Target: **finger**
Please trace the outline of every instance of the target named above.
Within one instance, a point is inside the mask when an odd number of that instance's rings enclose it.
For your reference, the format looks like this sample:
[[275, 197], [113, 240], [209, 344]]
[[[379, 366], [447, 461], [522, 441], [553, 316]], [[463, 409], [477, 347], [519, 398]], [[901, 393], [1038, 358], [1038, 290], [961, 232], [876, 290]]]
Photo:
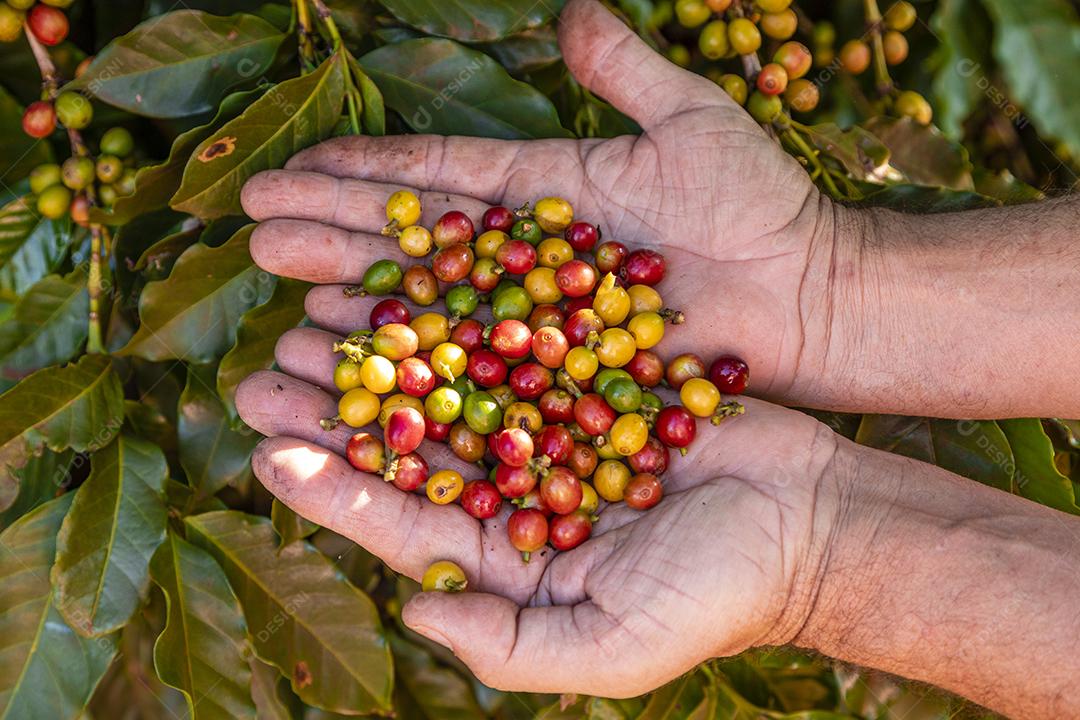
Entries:
[[521, 608], [510, 600], [493, 595], [466, 592], [461, 594], [419, 593], [403, 607], [402, 620], [413, 630], [451, 649], [485, 685], [507, 691], [598, 694], [609, 697], [630, 697], [652, 689], [668, 678], [657, 676], [653, 663], [647, 662], [649, 651], [639, 643], [647, 638], [635, 638], [610, 615], [589, 601], [569, 606], [535, 607]]
[[571, 72], [579, 82], [635, 120], [647, 131], [676, 114], [698, 107], [712, 107], [731, 102], [717, 86], [706, 78], [682, 69], [670, 62], [650, 47], [600, 3], [595, 0], [574, 0], [568, 3], [560, 15], [558, 33], [564, 59]]
[[378, 259], [392, 259], [406, 266], [416, 261], [403, 253], [394, 239], [376, 234], [353, 232], [322, 223], [284, 218], [275, 218], [260, 223], [252, 233], [249, 246], [251, 255], [256, 264], [267, 272], [315, 283], [359, 283], [368, 267]]
[[274, 496], [305, 518], [345, 536], [384, 560], [392, 569], [419, 581], [428, 567], [437, 560], [451, 560], [464, 569], [472, 590], [496, 592], [521, 602], [528, 600], [547, 562], [540, 552], [528, 563], [522, 563], [520, 554], [510, 545], [505, 528], [506, 509], [497, 517], [479, 523], [457, 505], [436, 505], [415, 494], [402, 492], [377, 476], [355, 471], [339, 455], [296, 438], [278, 437], [262, 441], [253, 454], [252, 467], [257, 477]]
[[[262, 435], [295, 437], [343, 455], [349, 438], [361, 430], [381, 437], [381, 429], [375, 424], [361, 429], [353, 428], [342, 422], [330, 431], [322, 429], [319, 420], [337, 415], [337, 401], [327, 393], [311, 384], [275, 371], [265, 371], [254, 374], [242, 382], [237, 391], [237, 409], [243, 421]], [[480, 476], [479, 468], [456, 457], [447, 445], [424, 440], [418, 451], [432, 470], [450, 469], [461, 473], [467, 481]]]
[[451, 559], [475, 571], [475, 558], [480, 556], [480, 525], [457, 507], [435, 505], [414, 494], [401, 492], [378, 476], [355, 471], [343, 458], [325, 449], [293, 437], [274, 437], [261, 442], [252, 457], [252, 467], [256, 475], [272, 494], [302, 516], [353, 540], [381, 558], [396, 571], [418, 580], [430, 563], [439, 559]]
[[[311, 321], [323, 328], [346, 335], [358, 329], [370, 327], [370, 310], [379, 302], [387, 298], [368, 296], [347, 296], [344, 291], [347, 286], [337, 285], [325, 285], [312, 288], [305, 297], [305, 310]], [[429, 306], [421, 307], [399, 296], [393, 296], [405, 304], [413, 318], [425, 313], [432, 312], [446, 315], [445, 305], [442, 301], [438, 301]], [[490, 306], [485, 304], [480, 306], [471, 317], [486, 324], [492, 319]]]
[[319, 387], [335, 398], [341, 394], [334, 383], [334, 371], [343, 354], [333, 351], [334, 344], [341, 341], [342, 335], [331, 333], [317, 328], [303, 327], [289, 330], [280, 337], [275, 347], [275, 362], [282, 371], [293, 377]]
[[285, 167], [290, 170], [316, 172], [338, 177], [352, 177], [387, 183], [397, 183], [416, 188], [467, 195], [494, 204], [517, 205], [557, 191], [559, 180], [566, 177], [568, 168], [579, 168], [582, 154], [599, 140], [555, 139], [527, 142], [477, 138], [424, 135], [397, 135], [381, 137], [355, 136], [332, 139], [303, 151], [291, 159]]
[[[271, 170], [256, 175], [245, 184], [241, 198], [245, 212], [254, 219], [260, 221], [272, 218], [290, 218], [315, 221], [354, 231], [378, 234], [386, 224], [385, 205], [390, 195], [402, 186], [347, 178], [337, 178], [317, 173], [280, 170]], [[472, 197], [441, 192], [417, 192], [422, 205], [421, 224], [430, 227], [448, 210], [457, 210], [466, 213], [477, 226], [489, 205]]]

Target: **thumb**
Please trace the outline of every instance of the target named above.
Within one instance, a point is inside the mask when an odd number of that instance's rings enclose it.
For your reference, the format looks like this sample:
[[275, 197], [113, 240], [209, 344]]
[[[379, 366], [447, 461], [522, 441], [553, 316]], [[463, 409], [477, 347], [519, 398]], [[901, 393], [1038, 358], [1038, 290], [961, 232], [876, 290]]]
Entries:
[[730, 101], [716, 85], [707, 79], [678, 67], [651, 48], [597, 0], [571, 0], [560, 15], [558, 33], [564, 59], [571, 72], [580, 83], [636, 121], [646, 130], [681, 112], [699, 107], [716, 106]]
[[625, 697], [636, 695], [652, 688], [641, 683], [651, 674], [632, 659], [639, 655], [624, 630], [615, 624], [591, 602], [570, 606], [534, 607], [522, 608], [506, 598], [489, 594], [468, 592], [459, 594], [428, 592], [415, 595], [403, 608], [402, 619], [408, 627], [431, 640], [451, 649], [484, 684], [500, 690], [547, 693], [573, 692]]

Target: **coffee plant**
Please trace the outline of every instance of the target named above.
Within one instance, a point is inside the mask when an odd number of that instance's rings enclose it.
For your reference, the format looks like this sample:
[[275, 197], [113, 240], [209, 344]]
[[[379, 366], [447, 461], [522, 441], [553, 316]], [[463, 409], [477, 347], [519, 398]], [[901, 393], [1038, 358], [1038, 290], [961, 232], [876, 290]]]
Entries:
[[[249, 177], [322, 140], [341, 135], [421, 132], [510, 138], [607, 137], [641, 131], [633, 122], [578, 84], [563, 66], [555, 36], [560, 0], [186, 0], [9, 0], [0, 3], [0, 643], [0, 718], [326, 718], [362, 715], [441, 718], [940, 718], [981, 714], [957, 699], [784, 648], [713, 661], [647, 696], [630, 700], [503, 693], [481, 686], [451, 654], [404, 629], [399, 608], [419, 587], [346, 540], [311, 524], [271, 498], [251, 474], [249, 459], [259, 437], [236, 416], [235, 388], [249, 373], [273, 367], [275, 340], [304, 321], [305, 283], [272, 277], [252, 264], [239, 191]], [[612, 0], [611, 9], [670, 60], [714, 80], [802, 164], [823, 192], [840, 201], [927, 213], [1033, 201], [1075, 185], [1080, 154], [1080, 18], [1069, 0]], [[861, 443], [921, 459], [1066, 512], [1079, 513], [1080, 421], [1053, 418], [971, 421], [814, 413], [836, 430]]]

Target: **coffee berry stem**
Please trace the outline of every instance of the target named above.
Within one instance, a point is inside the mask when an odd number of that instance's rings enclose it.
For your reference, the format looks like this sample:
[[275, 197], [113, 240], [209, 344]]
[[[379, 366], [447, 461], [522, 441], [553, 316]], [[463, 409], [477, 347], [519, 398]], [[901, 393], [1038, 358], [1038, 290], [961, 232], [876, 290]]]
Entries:
[[710, 420], [711, 424], [715, 426], [721, 424], [725, 419], [736, 416], [741, 415], [745, 413], [745, 407], [737, 401], [728, 401], [719, 405]]
[[[102, 226], [96, 223], [90, 223], [91, 251], [89, 262], [88, 287], [89, 302], [87, 352], [91, 354], [101, 354], [105, 352], [100, 317], [100, 299], [102, 294], [103, 276], [102, 266], [103, 244], [108, 238], [108, 234]], [[57, 97], [61, 83], [57, 69], [47, 49], [37, 38], [34, 33], [27, 31], [25, 35], [41, 74], [43, 90], [49, 101], [54, 102]], [[66, 128], [73, 155], [77, 157], [91, 157], [90, 152], [79, 130]], [[90, 208], [96, 204], [96, 198], [93, 182], [83, 190]]]
[[871, 39], [876, 86], [880, 95], [887, 96], [892, 92], [894, 85], [887, 68], [882, 31], [884, 21], [876, 0], [864, 0], [866, 20], [869, 26], [869, 32]]

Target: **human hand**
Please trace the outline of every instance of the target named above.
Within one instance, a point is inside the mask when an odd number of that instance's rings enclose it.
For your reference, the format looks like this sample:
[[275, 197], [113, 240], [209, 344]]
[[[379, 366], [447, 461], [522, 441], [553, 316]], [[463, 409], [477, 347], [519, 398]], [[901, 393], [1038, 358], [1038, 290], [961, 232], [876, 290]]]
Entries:
[[[298, 154], [284, 170], [259, 174], [243, 189], [244, 208], [261, 224], [251, 240], [252, 253], [264, 270], [319, 283], [357, 283], [368, 264], [382, 257], [406, 258], [377, 233], [384, 223], [383, 204], [391, 192], [405, 185], [421, 191], [426, 226], [450, 208], [465, 210], [477, 221], [490, 204], [516, 205], [548, 195], [567, 196], [579, 217], [601, 224], [605, 237], [662, 250], [670, 267], [663, 295], [670, 306], [686, 311], [687, 323], [669, 334], [664, 349], [672, 355], [690, 350], [708, 357], [730, 352], [746, 359], [753, 370], [752, 393], [811, 406], [829, 404], [828, 389], [817, 372], [829, 316], [827, 289], [837, 208], [817, 192], [804, 170], [714, 83], [671, 64], [648, 47], [596, 1], [575, 0], [562, 12], [559, 34], [566, 63], [581, 83], [641, 123], [645, 134], [605, 140], [543, 140], [516, 142], [474, 138], [417, 136], [339, 138]], [[340, 287], [315, 288], [306, 305], [314, 322], [342, 333], [355, 329], [359, 315], [341, 297]]]
[[[837, 508], [840, 486], [832, 471], [836, 436], [807, 415], [748, 399], [746, 414], [709, 428], [665, 476], [664, 501], [645, 513], [617, 504], [601, 509], [590, 540], [569, 552], [540, 551], [526, 564], [509, 542], [505, 527], [510, 507], [491, 520], [477, 521], [456, 505], [438, 506], [415, 494], [402, 493], [379, 477], [357, 472], [341, 457], [351, 429], [321, 430], [318, 420], [334, 412], [335, 399], [315, 386], [331, 387], [335, 358], [328, 333], [306, 327], [289, 332], [278, 346], [279, 362], [304, 380], [276, 372], [258, 373], [241, 384], [236, 401], [244, 421], [269, 438], [259, 445], [252, 460], [256, 475], [273, 494], [303, 516], [349, 538], [383, 559], [393, 569], [417, 580], [432, 562], [449, 558], [467, 572], [469, 593], [421, 593], [403, 608], [403, 621], [415, 630], [451, 648], [485, 684], [506, 690], [632, 696], [651, 690], [708, 658], [736, 653], [751, 646], [790, 642], [806, 622]], [[451, 467], [467, 474], [471, 470], [441, 445], [426, 444], [420, 451], [433, 467]]]

